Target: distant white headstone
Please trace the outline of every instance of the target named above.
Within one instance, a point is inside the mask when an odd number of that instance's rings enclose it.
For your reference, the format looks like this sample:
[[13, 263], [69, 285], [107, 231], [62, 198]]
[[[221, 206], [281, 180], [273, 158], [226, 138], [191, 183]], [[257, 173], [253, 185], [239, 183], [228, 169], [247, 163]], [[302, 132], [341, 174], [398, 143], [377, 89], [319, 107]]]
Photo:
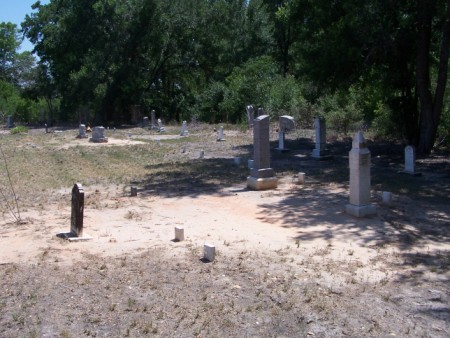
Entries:
[[187, 121], [183, 121], [182, 124], [181, 133], [180, 131], [180, 136], [185, 136], [189, 135], [189, 133], [187, 129]]
[[162, 123], [161, 119], [159, 119], [157, 120], [158, 126], [158, 131], [160, 132], [164, 132], [165, 130], [165, 129]]
[[251, 129], [253, 126], [253, 121], [255, 117], [254, 114], [254, 109], [252, 105], [247, 105], [246, 108], [248, 124], [249, 129]]
[[151, 110], [150, 115], [151, 113], [151, 129], [156, 129], [155, 120], [155, 110]]
[[80, 124], [79, 127], [79, 135], [78, 133], [77, 138], [86, 138], [88, 137], [86, 133], [86, 126], [84, 124]]
[[285, 148], [285, 134], [295, 128], [294, 118], [290, 116], [284, 115], [279, 117], [279, 143], [277, 150], [281, 152], [285, 152], [289, 150]]
[[218, 131], [218, 136], [217, 141], [225, 141], [223, 129], [223, 126], [221, 126]]

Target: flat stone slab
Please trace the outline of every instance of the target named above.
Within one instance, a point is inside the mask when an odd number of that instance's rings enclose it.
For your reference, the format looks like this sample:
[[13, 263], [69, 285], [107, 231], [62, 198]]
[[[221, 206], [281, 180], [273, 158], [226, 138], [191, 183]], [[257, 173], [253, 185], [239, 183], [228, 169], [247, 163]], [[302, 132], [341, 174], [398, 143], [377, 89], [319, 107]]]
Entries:
[[77, 237], [73, 232], [70, 232], [66, 233], [60, 233], [56, 234], [56, 237], [64, 239], [69, 241], [72, 242], [89, 241], [93, 239], [91, 236], [85, 234], [81, 237]]

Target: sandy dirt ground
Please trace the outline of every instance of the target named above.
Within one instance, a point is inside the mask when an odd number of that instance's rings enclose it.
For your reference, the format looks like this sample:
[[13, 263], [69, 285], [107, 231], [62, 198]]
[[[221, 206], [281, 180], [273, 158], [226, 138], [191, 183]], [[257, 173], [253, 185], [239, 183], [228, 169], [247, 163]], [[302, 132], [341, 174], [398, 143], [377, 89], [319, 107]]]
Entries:
[[[70, 188], [53, 192], [53, 197], [36, 208], [22, 211], [26, 224], [17, 225], [6, 219], [0, 222], [0, 270], [3, 274], [0, 290], [0, 337], [26, 336], [43, 337], [118, 336], [228, 337], [245, 336], [314, 336], [325, 337], [348, 336], [448, 337], [450, 320], [449, 271], [449, 244], [450, 205], [437, 211], [428, 205], [420, 204], [405, 196], [395, 196], [392, 205], [382, 205], [379, 192], [374, 191], [372, 198], [377, 208], [377, 216], [358, 219], [343, 213], [349, 196], [345, 186], [308, 181], [299, 185], [295, 177], [280, 177], [278, 189], [270, 191], [249, 191], [245, 182], [210, 193], [197, 192], [176, 197], [160, 193], [150, 193], [140, 186], [136, 197], [131, 197], [129, 185], [92, 186], [85, 190], [84, 230], [90, 241], [69, 242], [55, 236], [70, 229]], [[201, 262], [206, 242], [216, 247], [216, 260], [212, 263]], [[184, 227], [186, 241], [174, 242], [175, 226]], [[127, 140], [121, 143], [138, 142]]]

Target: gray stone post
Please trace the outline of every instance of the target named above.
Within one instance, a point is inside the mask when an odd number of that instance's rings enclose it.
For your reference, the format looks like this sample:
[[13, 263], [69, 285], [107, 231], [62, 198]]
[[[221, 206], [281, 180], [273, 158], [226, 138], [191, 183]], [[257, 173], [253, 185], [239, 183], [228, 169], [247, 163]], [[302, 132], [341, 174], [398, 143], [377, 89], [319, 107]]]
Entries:
[[253, 135], [254, 141], [254, 147], [253, 168], [251, 171], [251, 176], [248, 177], [247, 182], [248, 187], [255, 190], [263, 190], [277, 188], [277, 179], [273, 170], [270, 166], [270, 151], [269, 128], [269, 115], [263, 115], [258, 117], [254, 121], [254, 131]]
[[84, 189], [80, 183], [76, 183], [73, 188], [72, 191], [71, 214], [71, 233], [77, 237], [83, 237], [83, 228], [84, 206]]
[[370, 204], [370, 193], [371, 185], [370, 181], [371, 179], [370, 175], [371, 155], [362, 132], [360, 130], [355, 136], [352, 144], [352, 148], [349, 154], [350, 180], [350, 191], [349, 204], [346, 205], [346, 211], [347, 213], [356, 217], [362, 217], [377, 213], [376, 212], [376, 207]]
[[326, 123], [324, 118], [320, 117], [316, 117], [314, 122], [315, 132], [315, 144], [316, 142], [315, 148], [312, 153], [312, 157], [319, 159], [325, 154], [326, 142]]

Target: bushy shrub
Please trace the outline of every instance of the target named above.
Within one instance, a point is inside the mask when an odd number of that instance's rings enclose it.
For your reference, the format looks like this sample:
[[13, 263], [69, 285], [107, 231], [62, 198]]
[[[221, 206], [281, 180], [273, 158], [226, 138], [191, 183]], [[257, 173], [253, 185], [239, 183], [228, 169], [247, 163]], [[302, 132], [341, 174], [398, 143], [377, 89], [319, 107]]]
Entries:
[[10, 130], [10, 134], [26, 133], [28, 132], [28, 128], [24, 126], [17, 126], [11, 129]]

